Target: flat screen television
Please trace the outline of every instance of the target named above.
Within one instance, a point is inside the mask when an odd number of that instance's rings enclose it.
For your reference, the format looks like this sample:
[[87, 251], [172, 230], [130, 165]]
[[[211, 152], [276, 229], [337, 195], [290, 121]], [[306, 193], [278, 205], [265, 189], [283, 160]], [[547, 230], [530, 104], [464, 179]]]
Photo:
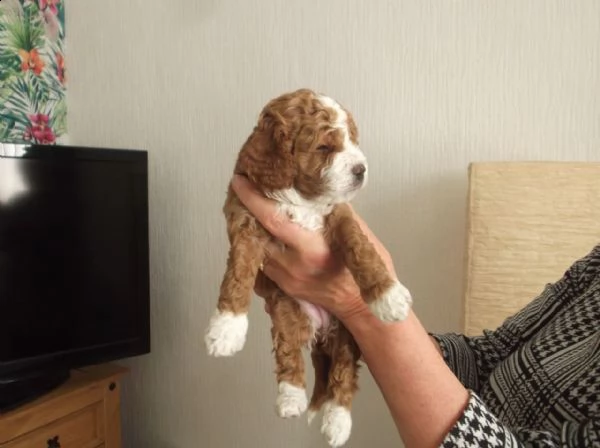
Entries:
[[147, 151], [50, 145], [19, 145], [0, 143], [0, 412], [11, 409], [52, 389], [67, 379], [70, 369], [145, 354], [150, 351], [150, 325], [148, 211], [148, 166]]

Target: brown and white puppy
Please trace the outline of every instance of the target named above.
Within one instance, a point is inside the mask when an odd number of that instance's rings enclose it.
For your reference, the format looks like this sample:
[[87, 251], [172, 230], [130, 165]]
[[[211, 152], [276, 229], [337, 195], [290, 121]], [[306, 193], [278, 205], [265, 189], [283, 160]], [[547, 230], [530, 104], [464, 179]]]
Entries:
[[[384, 321], [397, 321], [406, 318], [412, 301], [409, 291], [389, 274], [384, 264], [355, 221], [347, 204], [367, 182], [368, 168], [366, 157], [359, 148], [357, 127], [350, 113], [334, 100], [307, 89], [301, 89], [273, 99], [262, 110], [256, 126], [240, 151], [234, 172], [246, 176], [268, 197], [278, 202], [280, 212], [307, 229], [322, 232], [333, 251], [339, 252], [374, 314]], [[210, 320], [205, 339], [208, 352], [213, 356], [232, 356], [244, 347], [248, 326], [247, 316], [253, 290], [263, 297], [270, 306], [278, 388], [276, 407], [278, 415], [285, 418], [298, 416], [309, 407], [309, 422], [323, 406], [324, 412], [321, 429], [330, 446], [341, 446], [347, 441], [351, 430], [351, 402], [357, 389], [359, 350], [351, 335], [341, 323], [323, 309], [288, 296], [263, 274], [260, 267], [265, 259], [265, 246], [272, 237], [242, 204], [229, 186], [224, 208], [230, 245], [226, 271], [222, 282], [216, 311]], [[304, 365], [302, 349], [310, 346], [315, 379], [311, 402], [307, 403]]]

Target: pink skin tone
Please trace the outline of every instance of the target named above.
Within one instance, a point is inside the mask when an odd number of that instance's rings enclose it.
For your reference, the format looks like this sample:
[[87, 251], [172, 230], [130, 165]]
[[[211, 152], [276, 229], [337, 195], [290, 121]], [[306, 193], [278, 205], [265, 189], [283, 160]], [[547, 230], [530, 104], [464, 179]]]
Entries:
[[[274, 237], [286, 245], [284, 252], [275, 243], [268, 246], [268, 259], [264, 267], [264, 273], [289, 295], [323, 307], [337, 317], [352, 333], [362, 351], [364, 360], [380, 389], [406, 447], [437, 447], [460, 416], [469, 399], [469, 393], [449, 369], [440, 355], [440, 349], [421, 324], [412, 310], [406, 320], [392, 324], [382, 322], [372, 314], [362, 299], [358, 288], [349, 272], [331, 252], [322, 235], [301, 228], [276, 212], [278, 206], [272, 201], [265, 198], [243, 177], [234, 176], [232, 186], [239, 198]], [[396, 277], [393, 262], [389, 253], [360, 217], [355, 212], [355, 218], [384, 261], [390, 273]]]

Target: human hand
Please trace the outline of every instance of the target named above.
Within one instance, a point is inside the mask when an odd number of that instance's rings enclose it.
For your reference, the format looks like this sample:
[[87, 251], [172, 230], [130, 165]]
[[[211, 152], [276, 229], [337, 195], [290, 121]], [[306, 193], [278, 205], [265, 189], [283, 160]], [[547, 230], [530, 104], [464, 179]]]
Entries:
[[[267, 247], [267, 259], [263, 268], [264, 274], [272, 280], [285, 292], [290, 296], [310, 302], [326, 309], [343, 321], [368, 309], [360, 295], [360, 291], [348, 269], [343, 265], [341, 257], [331, 251], [325, 239], [320, 233], [309, 231], [292, 222], [285, 216], [278, 213], [276, 202], [266, 198], [243, 176], [234, 176], [232, 186], [241, 201], [274, 238], [286, 246], [272, 242]], [[353, 212], [354, 217], [362, 230], [381, 257], [391, 275], [395, 277], [395, 272], [392, 260], [388, 252], [360, 217]]]

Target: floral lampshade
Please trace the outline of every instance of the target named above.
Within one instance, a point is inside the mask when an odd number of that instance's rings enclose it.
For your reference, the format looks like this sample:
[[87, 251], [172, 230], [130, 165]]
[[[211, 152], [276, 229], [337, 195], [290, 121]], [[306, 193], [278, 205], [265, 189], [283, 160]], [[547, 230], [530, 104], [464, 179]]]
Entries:
[[64, 0], [0, 0], [0, 142], [54, 144], [66, 137], [67, 130], [66, 117], [66, 84], [64, 46], [65, 32], [65, 21]]

